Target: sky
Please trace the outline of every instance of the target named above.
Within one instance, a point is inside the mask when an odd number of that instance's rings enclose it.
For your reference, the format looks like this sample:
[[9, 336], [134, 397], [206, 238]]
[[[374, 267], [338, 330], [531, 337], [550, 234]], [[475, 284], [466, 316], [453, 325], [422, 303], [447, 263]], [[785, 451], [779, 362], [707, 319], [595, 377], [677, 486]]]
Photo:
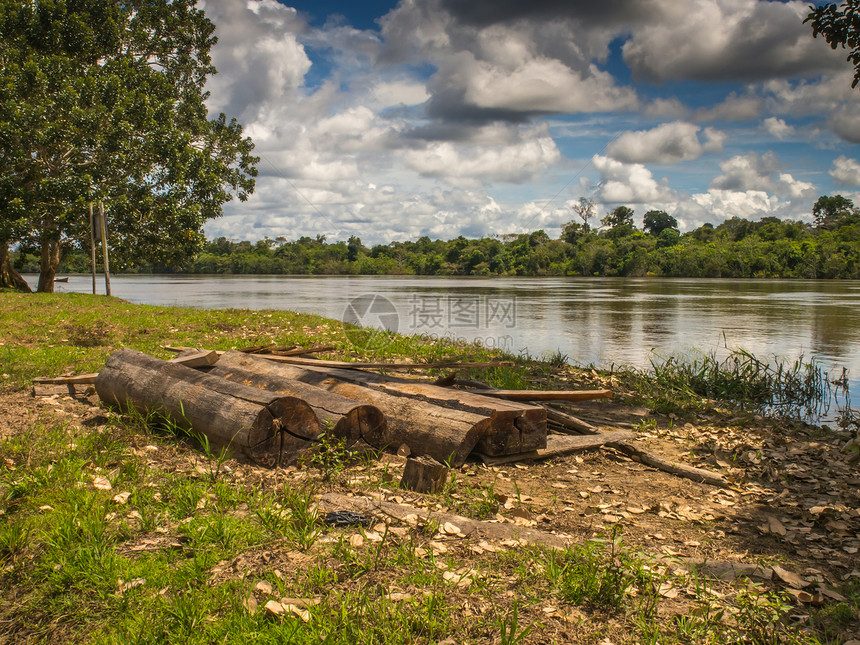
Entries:
[[840, 194], [860, 203], [860, 89], [851, 89], [853, 70], [843, 50], [833, 50], [803, 22], [809, 2], [750, 0], [446, 0], [355, 1], [199, 0], [198, 5], [215, 24], [218, 41], [211, 53], [218, 73], [207, 82], [209, 112], [239, 119], [261, 158], [255, 194], [246, 202], [228, 202], [223, 216], [206, 224], [206, 236], [242, 240], [325, 235], [330, 242], [358, 235], [366, 245], [429, 238], [495, 236], [543, 229], [554, 238], [575, 215], [572, 207], [583, 197], [594, 201], [597, 219], [621, 204], [633, 208], [637, 225], [648, 210], [663, 210], [677, 218], [682, 232], [737, 216], [755, 220], [768, 216], [808, 221], [818, 196]]

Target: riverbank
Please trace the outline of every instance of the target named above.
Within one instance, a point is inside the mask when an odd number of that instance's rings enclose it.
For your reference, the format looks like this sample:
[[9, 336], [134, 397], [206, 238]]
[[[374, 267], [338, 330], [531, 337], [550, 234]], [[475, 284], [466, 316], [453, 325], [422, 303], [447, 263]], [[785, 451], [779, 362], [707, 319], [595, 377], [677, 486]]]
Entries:
[[[110, 352], [123, 345], [167, 358], [166, 344], [226, 349], [264, 343], [335, 346], [332, 358], [412, 361], [485, 360], [505, 357], [498, 350], [391, 334], [364, 345], [337, 321], [284, 311], [208, 310], [153, 307], [79, 294], [24, 296], [0, 293], [0, 414], [4, 420], [0, 451], [0, 642], [257, 642], [403, 643], [696, 642], [840, 643], [855, 638], [860, 594], [856, 566], [860, 521], [857, 474], [845, 433], [757, 416], [701, 400], [664, 414], [624, 375], [518, 358], [514, 367], [466, 374], [507, 388], [612, 387], [615, 400], [578, 405], [574, 413], [600, 426], [635, 429], [638, 444], [669, 458], [719, 471], [733, 482], [730, 489], [716, 489], [652, 470], [609, 449], [548, 461], [486, 468], [471, 462], [457, 471], [440, 495], [419, 495], [397, 489], [400, 464], [395, 456], [353, 461], [337, 450], [303, 469], [270, 470], [200, 452], [191, 441], [133, 418], [104, 411], [93, 397], [33, 399], [26, 391], [33, 376], [98, 370]], [[387, 501], [520, 525], [571, 539], [572, 547], [562, 551], [465, 536], [445, 525], [414, 526], [380, 513], [370, 528], [331, 528], [315, 523], [311, 509], [322, 493], [371, 494]], [[751, 564], [752, 579], [719, 579], [713, 571], [691, 579], [684, 564], [694, 560]]]

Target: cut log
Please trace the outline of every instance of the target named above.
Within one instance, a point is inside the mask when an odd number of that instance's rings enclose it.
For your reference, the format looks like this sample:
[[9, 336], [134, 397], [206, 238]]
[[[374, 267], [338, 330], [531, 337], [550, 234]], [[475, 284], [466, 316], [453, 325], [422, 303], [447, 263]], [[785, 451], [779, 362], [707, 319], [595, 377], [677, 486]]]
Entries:
[[443, 489], [447, 480], [449, 469], [432, 458], [424, 456], [415, 458], [408, 458], [400, 483], [401, 488], [421, 493], [435, 493]]
[[553, 421], [577, 434], [593, 435], [600, 434], [600, 430], [596, 427], [578, 418], [550, 407], [545, 406], [548, 421]]
[[[220, 358], [217, 368], [221, 374], [234, 368], [252, 371], [262, 363], [268, 363], [275, 371], [271, 373], [285, 379], [293, 379], [377, 408], [385, 415], [386, 424], [364, 424], [361, 430], [363, 439], [376, 449], [396, 449], [403, 444], [408, 445], [413, 455], [425, 455], [452, 466], [462, 465], [477, 443], [490, 428], [491, 420], [488, 416], [444, 407], [366, 387], [362, 385], [333, 378], [327, 371], [317, 371], [293, 365], [271, 363], [264, 357], [231, 352], [227, 352]], [[351, 374], [358, 371], [343, 370]]]
[[208, 374], [249, 386], [280, 394], [297, 397], [309, 404], [316, 414], [321, 428], [342, 440], [350, 447], [363, 436], [387, 437], [387, 422], [382, 412], [372, 405], [347, 398], [336, 393], [283, 376], [278, 365], [257, 356], [239, 355], [235, 352], [229, 352]]
[[517, 455], [510, 455], [494, 457], [477, 453], [477, 457], [489, 466], [529, 460], [541, 460], [555, 457], [559, 457], [601, 447], [610, 443], [624, 441], [635, 438], [633, 431], [621, 430], [593, 435], [548, 435], [546, 448]]
[[[477, 443], [476, 449], [485, 454], [495, 456], [520, 453], [546, 447], [546, 411], [541, 407], [486, 397], [477, 394], [444, 388], [430, 384], [358, 370], [321, 367], [317, 365], [298, 365], [279, 363], [280, 373], [287, 377], [330, 390], [360, 401], [368, 401], [362, 390], [370, 390], [396, 397], [410, 400], [413, 407], [419, 402], [481, 416], [491, 421]], [[398, 443], [408, 443], [416, 454], [427, 454], [446, 463], [449, 455], [423, 452], [428, 447], [424, 441], [416, 452], [408, 433], [402, 437], [395, 433], [390, 439], [403, 439]], [[392, 412], [378, 405], [389, 418], [394, 414], [401, 418], [410, 409], [408, 404], [391, 402]], [[229, 352], [221, 356], [219, 365], [232, 365], [236, 358], [236, 352]], [[411, 419], [419, 418], [417, 411], [406, 415]], [[431, 417], [441, 420], [440, 412], [436, 411]], [[270, 356], [259, 356], [260, 360], [272, 360]], [[368, 442], [375, 446], [373, 438], [367, 438]], [[350, 383], [357, 387], [346, 387]]]
[[106, 404], [166, 416], [180, 427], [206, 436], [212, 446], [226, 446], [241, 452], [260, 464], [271, 466], [295, 462], [303, 451], [310, 447], [310, 440], [319, 435], [319, 425], [312, 409], [300, 399], [267, 392], [203, 373], [182, 365], [164, 361], [130, 349], [122, 349], [109, 356], [95, 383], [97, 394]]

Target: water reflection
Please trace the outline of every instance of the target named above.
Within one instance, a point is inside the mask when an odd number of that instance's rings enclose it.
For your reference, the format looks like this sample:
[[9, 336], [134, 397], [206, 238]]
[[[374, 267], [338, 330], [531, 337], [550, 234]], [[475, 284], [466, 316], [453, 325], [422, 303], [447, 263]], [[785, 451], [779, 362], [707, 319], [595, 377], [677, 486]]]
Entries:
[[[718, 352], [740, 347], [760, 356], [817, 358], [838, 374], [847, 366], [854, 392], [860, 389], [860, 282], [577, 278], [458, 278], [363, 276], [119, 276], [112, 278], [113, 293], [132, 302], [212, 308], [236, 307], [290, 309], [341, 319], [350, 298], [367, 293], [382, 294], [397, 306], [403, 333], [435, 333], [495, 344], [534, 355], [559, 350], [578, 364], [648, 366], [652, 356], [684, 352]], [[430, 328], [416, 324], [415, 302], [437, 302], [448, 306], [454, 298], [476, 298], [484, 312], [477, 325], [457, 325], [446, 307], [441, 325]], [[57, 291], [91, 291], [89, 276], [72, 276], [68, 284], [57, 284]], [[490, 303], [512, 303], [512, 319], [488, 315]]]

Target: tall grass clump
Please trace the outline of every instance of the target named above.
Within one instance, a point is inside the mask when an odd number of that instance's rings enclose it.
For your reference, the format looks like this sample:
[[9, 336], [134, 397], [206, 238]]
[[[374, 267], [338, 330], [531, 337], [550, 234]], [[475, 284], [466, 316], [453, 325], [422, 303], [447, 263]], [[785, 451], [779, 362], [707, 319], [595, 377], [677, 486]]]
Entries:
[[637, 377], [652, 389], [654, 384], [669, 394], [668, 398], [677, 404], [688, 404], [704, 398], [728, 403], [746, 410], [756, 410], [788, 415], [811, 416], [826, 412], [831, 398], [831, 385], [823, 368], [816, 361], [806, 361], [802, 356], [792, 362], [776, 359], [772, 361], [764, 360], [743, 349], [733, 349], [725, 359], [720, 359], [713, 353], [689, 360], [673, 356], [660, 360], [651, 358], [651, 372], [638, 372]]

